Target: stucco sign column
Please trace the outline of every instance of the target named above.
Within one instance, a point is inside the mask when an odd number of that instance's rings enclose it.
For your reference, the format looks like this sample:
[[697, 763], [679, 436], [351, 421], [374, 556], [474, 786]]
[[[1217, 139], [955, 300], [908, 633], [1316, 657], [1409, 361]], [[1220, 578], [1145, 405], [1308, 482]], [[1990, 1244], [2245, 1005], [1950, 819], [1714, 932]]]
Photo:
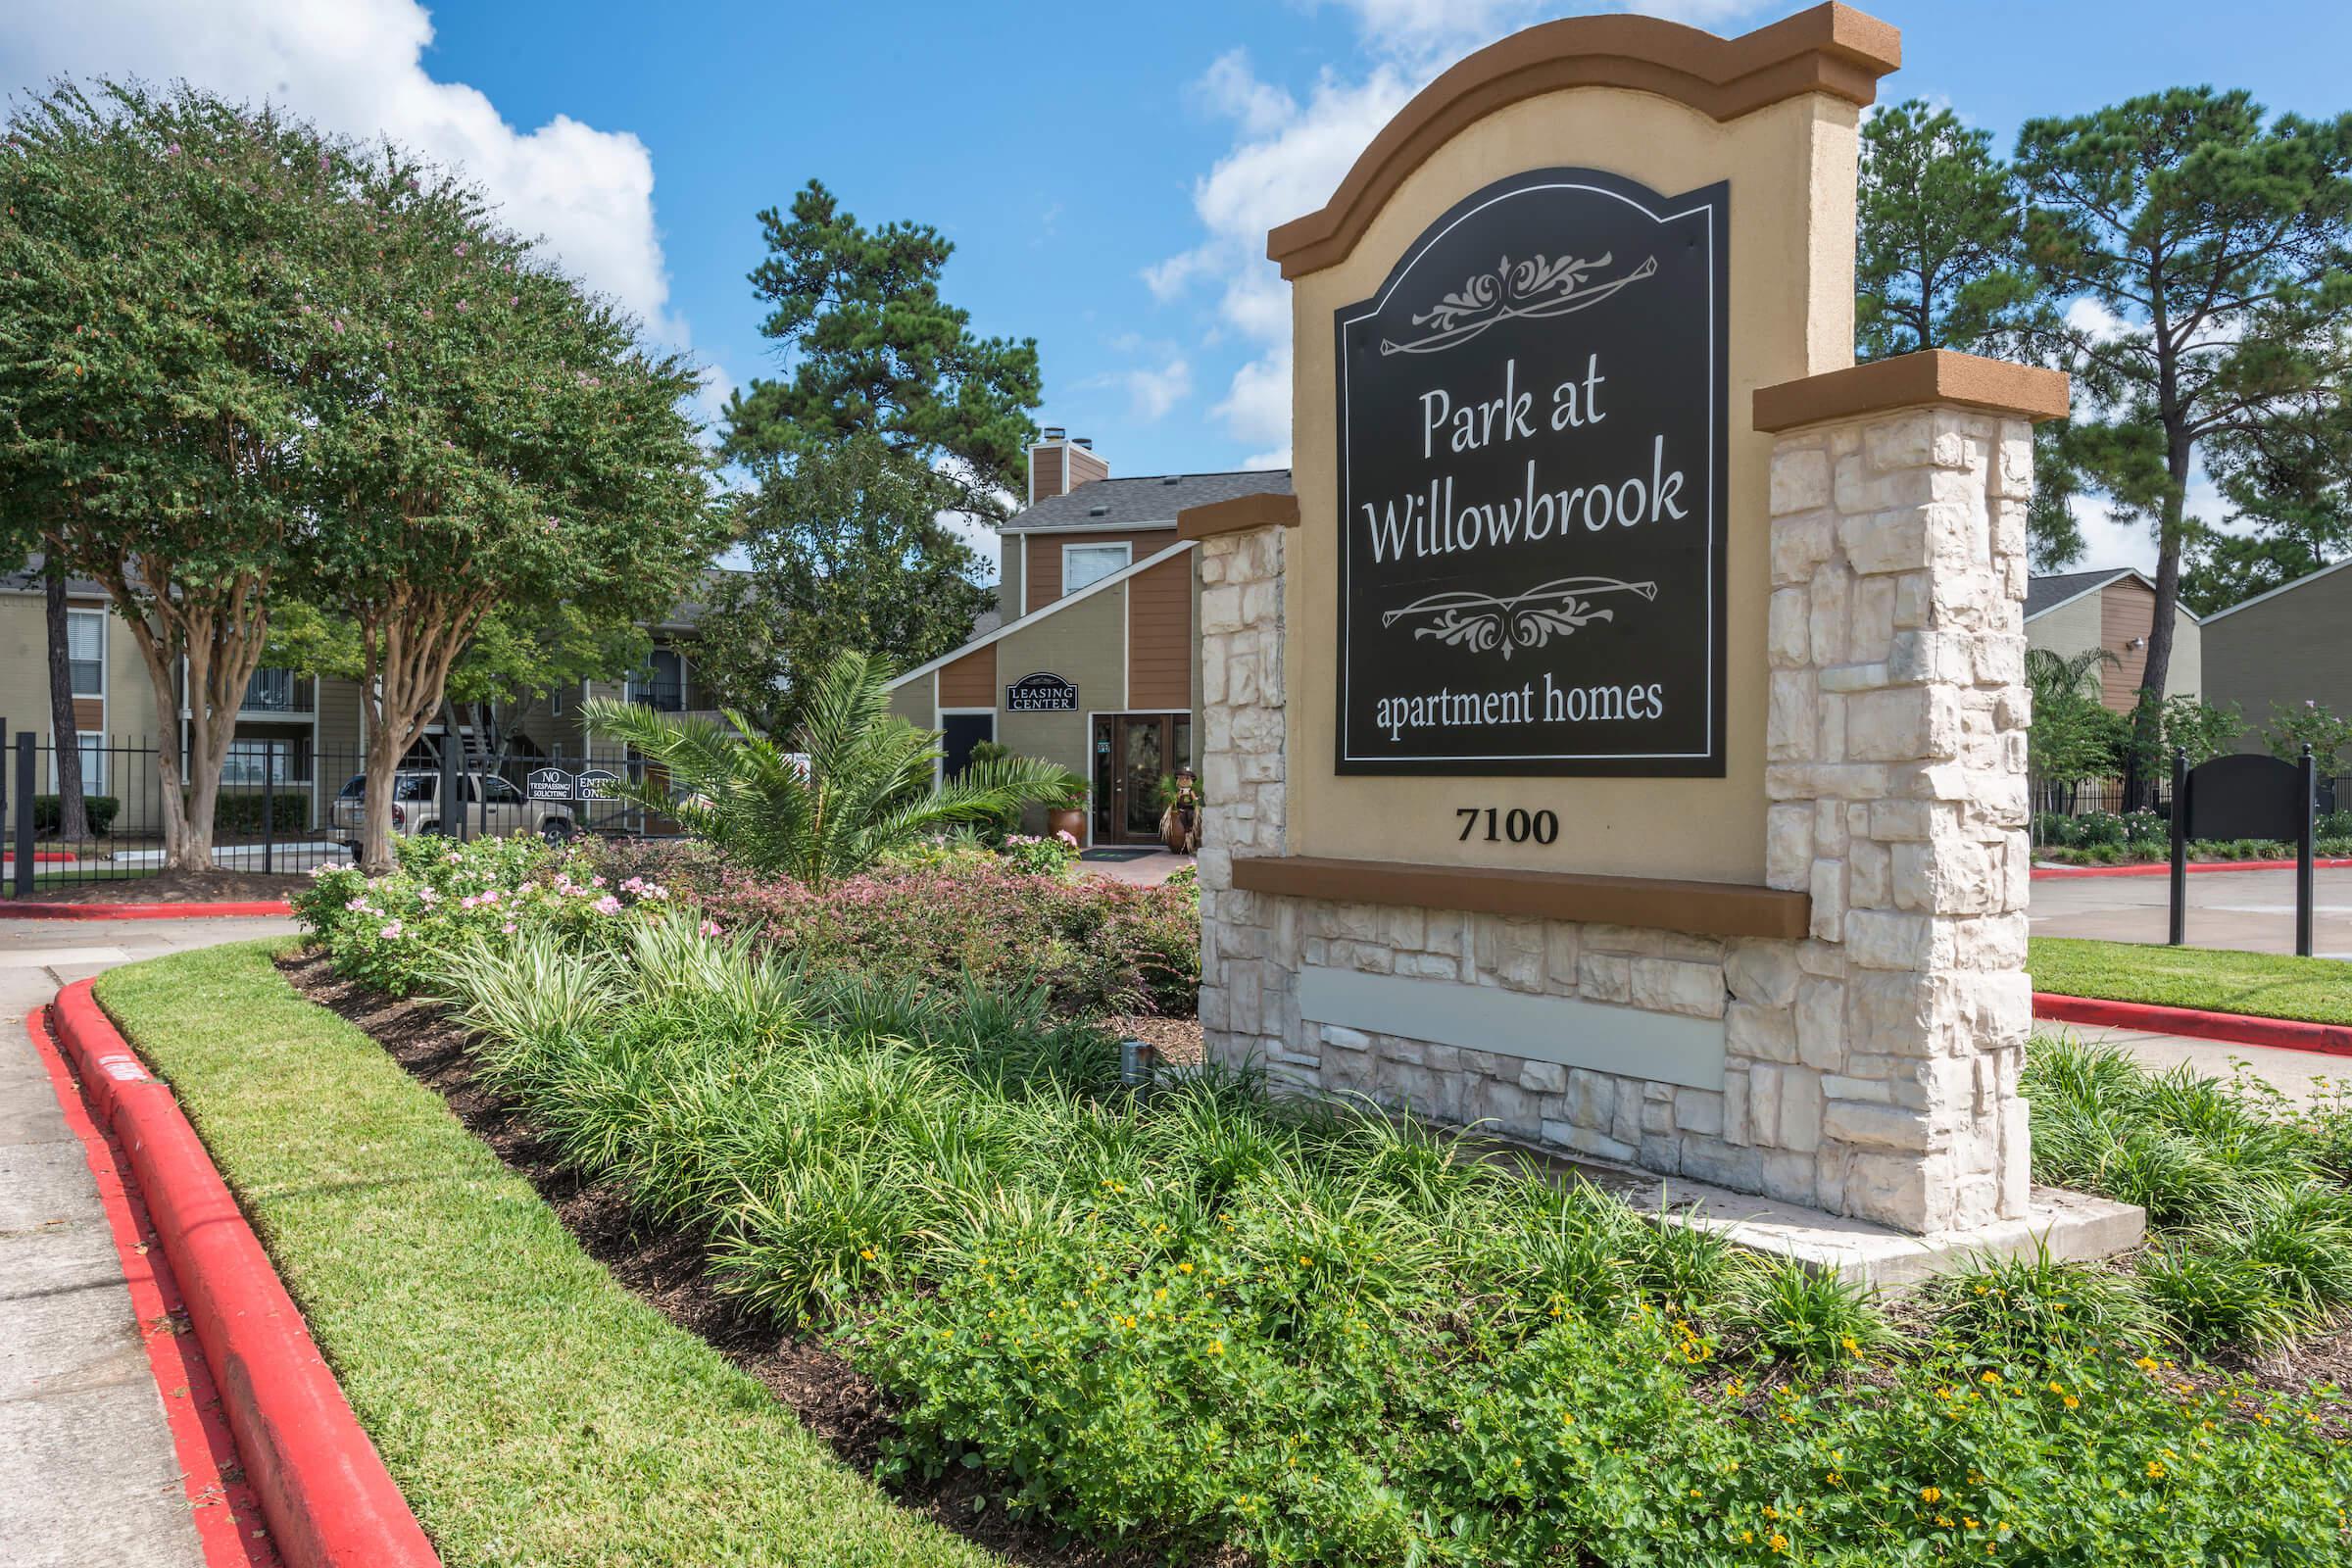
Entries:
[[2065, 411], [2063, 376], [1957, 356], [1852, 367], [1857, 119], [1900, 52], [1892, 27], [1831, 4], [1731, 40], [1642, 16], [1568, 18], [1510, 37], [1446, 72], [1373, 140], [1326, 208], [1273, 231], [1268, 249], [1294, 286], [1294, 506], [1189, 513], [1180, 523], [1202, 542], [1204, 1036], [1215, 1059], [1257, 1062], [1288, 1091], [1367, 1098], [1524, 1143], [1918, 1234], [2025, 1236], [2034, 1209], [2018, 1075], [2028, 1019], [2022, 599], [2030, 420]]

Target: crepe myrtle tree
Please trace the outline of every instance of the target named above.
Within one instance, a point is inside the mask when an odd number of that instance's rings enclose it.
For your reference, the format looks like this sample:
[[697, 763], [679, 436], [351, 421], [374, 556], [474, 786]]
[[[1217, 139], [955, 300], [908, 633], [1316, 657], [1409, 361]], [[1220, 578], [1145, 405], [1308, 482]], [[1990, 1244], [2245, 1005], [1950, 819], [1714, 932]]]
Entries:
[[479, 192], [461, 177], [387, 147], [361, 172], [357, 204], [375, 246], [334, 284], [349, 317], [313, 438], [329, 498], [311, 546], [325, 601], [356, 629], [367, 720], [364, 865], [389, 865], [391, 775], [443, 703], [453, 665], [501, 608], [564, 602], [600, 620], [658, 615], [723, 541], [724, 525], [710, 502], [707, 460], [684, 405], [698, 378], [683, 359], [643, 348], [634, 321], [550, 266], [495, 220]]
[[305, 461], [306, 384], [333, 353], [334, 326], [312, 304], [335, 244], [348, 154], [302, 123], [193, 91], [62, 83], [17, 104], [0, 154], [0, 551], [101, 584], [128, 631], [161, 714], [185, 713], [186, 752], [164, 744], [157, 758], [167, 864], [180, 871], [209, 871], [219, 779], [246, 684], [262, 657], [271, 592], [301, 571], [301, 537], [316, 525], [318, 494]]

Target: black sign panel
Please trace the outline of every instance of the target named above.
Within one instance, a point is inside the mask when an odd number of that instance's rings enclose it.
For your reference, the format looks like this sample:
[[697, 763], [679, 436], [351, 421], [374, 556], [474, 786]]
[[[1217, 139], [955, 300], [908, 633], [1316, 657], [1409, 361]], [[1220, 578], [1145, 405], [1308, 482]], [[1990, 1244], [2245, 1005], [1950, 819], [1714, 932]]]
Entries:
[[1035, 672], [1006, 687], [1005, 710], [1018, 712], [1076, 711], [1078, 705], [1077, 686], [1057, 675], [1048, 672]]
[[2188, 839], [2254, 839], [2296, 840], [2311, 808], [2299, 766], [2268, 755], [2232, 754], [2214, 758], [2189, 771], [2183, 829]]
[[576, 782], [579, 799], [596, 799], [605, 798], [611, 788], [620, 782], [619, 775], [608, 768], [594, 767], [582, 771], [577, 775]]
[[1508, 177], [1462, 201], [1414, 241], [1376, 296], [1336, 313], [1341, 545], [1337, 759], [1340, 773], [1723, 775], [1728, 184], [1668, 197], [1611, 173], [1550, 169]]

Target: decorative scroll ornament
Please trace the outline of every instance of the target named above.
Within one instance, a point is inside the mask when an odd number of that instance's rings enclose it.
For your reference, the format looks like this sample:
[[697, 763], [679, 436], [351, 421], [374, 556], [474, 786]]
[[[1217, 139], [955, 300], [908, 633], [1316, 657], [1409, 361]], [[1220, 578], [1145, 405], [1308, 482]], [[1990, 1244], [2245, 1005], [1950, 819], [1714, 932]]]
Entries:
[[1505, 321], [1562, 316], [1587, 309], [1634, 283], [1654, 275], [1658, 265], [1654, 255], [1620, 276], [1600, 282], [1589, 281], [1590, 275], [1612, 263], [1611, 252], [1594, 259], [1566, 256], [1554, 260], [1539, 255], [1515, 264], [1504, 256], [1493, 271], [1472, 275], [1459, 290], [1445, 295], [1437, 306], [1410, 318], [1413, 326], [1431, 328], [1426, 335], [1401, 344], [1384, 337], [1380, 346], [1382, 355], [1434, 353], [1470, 340]]
[[1542, 649], [1556, 635], [1567, 637], [1591, 622], [1614, 620], [1614, 609], [1594, 607], [1593, 598], [1603, 594], [1630, 593], [1653, 602], [1659, 593], [1656, 582], [1632, 583], [1608, 577], [1584, 576], [1554, 580], [1507, 598], [1457, 590], [1430, 596], [1382, 615], [1383, 628], [1391, 628], [1409, 617], [1425, 617], [1429, 623], [1413, 627], [1415, 638], [1435, 638], [1447, 646], [1465, 647], [1475, 653], [1498, 652], [1506, 662], [1517, 649]]

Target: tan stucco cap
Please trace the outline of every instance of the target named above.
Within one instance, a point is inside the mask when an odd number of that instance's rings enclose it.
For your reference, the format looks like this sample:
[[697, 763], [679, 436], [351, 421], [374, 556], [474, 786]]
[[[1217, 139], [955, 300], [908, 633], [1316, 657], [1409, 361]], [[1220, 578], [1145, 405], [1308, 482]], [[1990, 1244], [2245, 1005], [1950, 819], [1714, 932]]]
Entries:
[[1212, 536], [1273, 526], [1298, 527], [1301, 518], [1296, 494], [1269, 492], [1243, 496], [1186, 509], [1176, 514], [1178, 537], [1187, 540], [1199, 540]]
[[1476, 121], [1526, 98], [1580, 85], [1626, 88], [1678, 100], [1723, 122], [1804, 93], [1821, 92], [1866, 107], [1875, 100], [1877, 79], [1900, 66], [1900, 33], [1894, 26], [1840, 4], [1822, 4], [1733, 39], [1643, 15], [1602, 15], [1566, 18], [1530, 27], [1465, 58], [1427, 86], [1372, 140], [1325, 207], [1271, 230], [1266, 251], [1288, 279], [1343, 261], [1404, 179], [1441, 147]]
[[2069, 411], [2069, 377], [2060, 371], [1943, 350], [1931, 350], [1859, 365], [1755, 390], [1753, 397], [1753, 427], [1766, 432], [1929, 405], [1954, 405], [2037, 421], [2065, 417]]

